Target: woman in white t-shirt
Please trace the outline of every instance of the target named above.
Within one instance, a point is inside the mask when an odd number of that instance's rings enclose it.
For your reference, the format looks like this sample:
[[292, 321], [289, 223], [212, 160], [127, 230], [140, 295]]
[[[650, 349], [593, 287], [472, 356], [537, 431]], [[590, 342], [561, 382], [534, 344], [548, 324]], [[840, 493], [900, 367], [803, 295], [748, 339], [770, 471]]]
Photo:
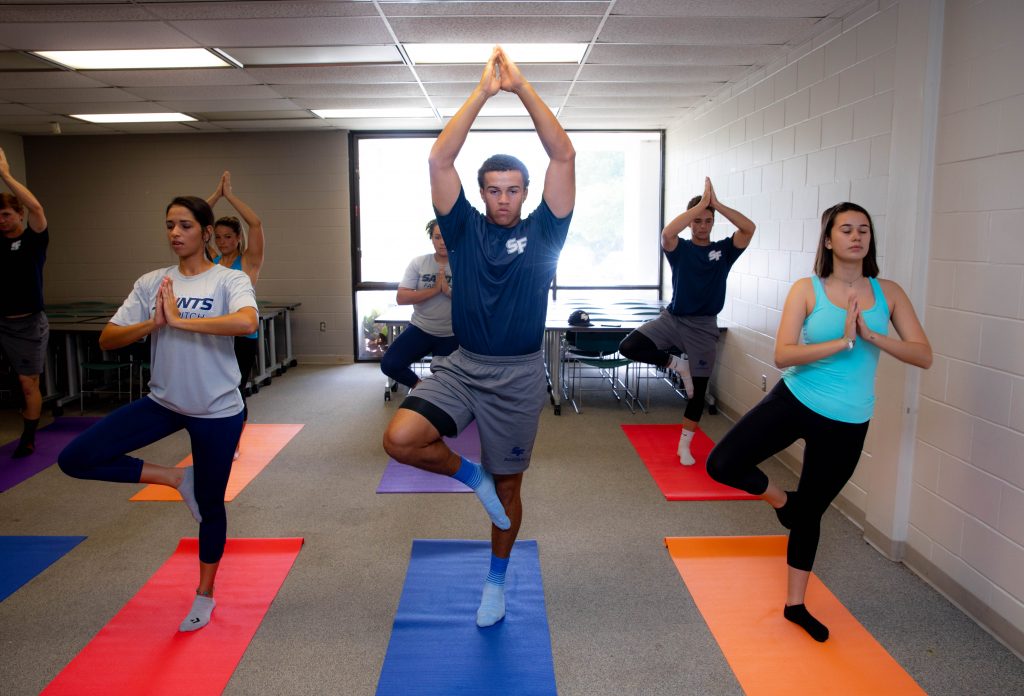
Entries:
[[397, 292], [397, 305], [413, 305], [413, 313], [409, 324], [387, 350], [381, 360], [381, 370], [389, 377], [411, 389], [419, 382], [419, 378], [409, 366], [428, 355], [448, 356], [459, 346], [453, 332], [451, 318], [451, 271], [446, 247], [435, 219], [426, 224], [426, 231], [435, 249], [434, 253], [416, 257], [409, 264]]
[[[100, 336], [99, 343], [104, 350], [118, 349], [150, 336], [152, 369], [149, 394], [111, 413], [68, 445], [58, 457], [59, 467], [71, 477], [115, 482], [160, 484], [176, 488], [199, 524], [199, 581], [192, 609], [180, 626], [180, 631], [193, 631], [208, 624], [213, 607], [214, 580], [227, 537], [224, 495], [232, 463], [232, 456], [242, 428], [242, 400], [238, 390], [239, 372], [233, 349], [233, 337], [254, 332], [259, 319], [252, 285], [246, 273], [213, 264], [203, 253], [213, 231], [213, 213], [206, 201], [195, 196], [176, 197], [166, 208], [166, 230], [171, 249], [178, 257], [178, 265], [144, 274]], [[191, 439], [194, 467], [183, 468], [160, 466], [126, 454], [186, 428]]]

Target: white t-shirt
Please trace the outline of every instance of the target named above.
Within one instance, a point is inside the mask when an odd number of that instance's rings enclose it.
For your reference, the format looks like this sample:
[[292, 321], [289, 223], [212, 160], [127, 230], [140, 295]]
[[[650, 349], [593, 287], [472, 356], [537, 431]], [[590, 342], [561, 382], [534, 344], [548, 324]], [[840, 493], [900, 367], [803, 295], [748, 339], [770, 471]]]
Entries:
[[[448, 337], [453, 335], [451, 316], [451, 298], [442, 293], [414, 305], [410, 323], [430, 335], [440, 337]], [[436, 286], [439, 267], [432, 253], [412, 259], [398, 287], [416, 290], [431, 288]], [[447, 268], [446, 276], [450, 288], [452, 283], [451, 269], [450, 264]]]
[[[220, 418], [235, 415], [243, 409], [243, 403], [238, 388], [240, 374], [234, 352], [234, 337], [202, 334], [164, 326], [151, 334], [151, 373], [149, 397], [164, 407], [181, 414], [201, 418]], [[181, 316], [185, 318], [217, 317], [234, 313], [245, 307], [257, 307], [254, 292], [248, 274], [216, 265], [196, 276], [183, 276], [175, 266], [146, 273], [136, 281], [133, 290], [111, 320], [114, 325], [128, 326], [148, 320], [154, 316], [156, 295], [163, 278], [170, 275]]]

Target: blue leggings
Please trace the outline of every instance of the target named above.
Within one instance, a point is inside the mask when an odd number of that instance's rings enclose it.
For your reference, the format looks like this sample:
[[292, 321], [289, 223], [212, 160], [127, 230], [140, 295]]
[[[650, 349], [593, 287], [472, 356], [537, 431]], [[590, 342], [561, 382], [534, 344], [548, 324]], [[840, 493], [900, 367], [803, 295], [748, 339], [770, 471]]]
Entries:
[[77, 437], [59, 455], [58, 464], [64, 473], [75, 478], [126, 483], [139, 483], [144, 460], [125, 454], [150, 444], [184, 428], [190, 434], [194, 465], [195, 493], [202, 519], [199, 530], [199, 560], [207, 564], [220, 561], [225, 546], [227, 525], [224, 497], [234, 453], [243, 425], [242, 414], [221, 418], [201, 418], [179, 414], [164, 407], [146, 396], [116, 410]]
[[410, 324], [389, 347], [381, 359], [381, 370], [385, 375], [410, 388], [414, 387], [420, 379], [410, 367], [412, 363], [420, 360], [427, 355], [442, 356], [450, 355], [459, 345], [455, 336], [439, 337], [430, 334]]
[[781, 379], [762, 401], [742, 417], [714, 448], [707, 459], [707, 472], [714, 480], [758, 496], [765, 492], [770, 480], [757, 466], [799, 439], [805, 440], [804, 457], [792, 516], [793, 522], [787, 546], [787, 564], [795, 569], [811, 571], [820, 537], [820, 521], [832, 502], [852, 476], [860, 457], [869, 422], [854, 424], [832, 420], [813, 411], [799, 401]]

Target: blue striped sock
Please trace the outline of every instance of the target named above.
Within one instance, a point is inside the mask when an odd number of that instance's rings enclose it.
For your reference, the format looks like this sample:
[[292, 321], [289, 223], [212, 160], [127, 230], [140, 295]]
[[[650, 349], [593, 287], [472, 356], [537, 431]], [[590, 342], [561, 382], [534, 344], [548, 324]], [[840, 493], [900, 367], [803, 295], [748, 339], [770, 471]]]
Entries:
[[504, 586], [506, 573], [509, 562], [509, 558], [502, 558], [495, 556], [492, 552], [489, 572], [485, 582], [500, 586]]
[[460, 468], [451, 476], [474, 490], [479, 486], [483, 479], [483, 468], [479, 465], [462, 456]]

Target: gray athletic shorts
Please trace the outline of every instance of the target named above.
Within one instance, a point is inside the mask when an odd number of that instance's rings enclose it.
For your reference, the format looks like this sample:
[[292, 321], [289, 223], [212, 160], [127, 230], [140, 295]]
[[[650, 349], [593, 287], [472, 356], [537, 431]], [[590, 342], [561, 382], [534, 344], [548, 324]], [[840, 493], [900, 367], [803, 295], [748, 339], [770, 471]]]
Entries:
[[681, 317], [664, 310], [657, 318], [642, 325], [637, 330], [653, 341], [658, 349], [665, 351], [676, 349], [687, 355], [692, 376], [711, 377], [716, 358], [716, 350], [720, 335], [716, 316], [691, 316]]
[[44, 312], [40, 311], [27, 316], [13, 319], [0, 317], [0, 347], [17, 374], [25, 376], [42, 374], [45, 363], [49, 333], [48, 321]]
[[431, 374], [412, 390], [400, 407], [416, 411], [428, 419], [443, 436], [454, 437], [476, 419], [480, 436], [483, 467], [492, 474], [515, 474], [525, 471], [529, 466], [541, 412], [547, 399], [547, 381], [542, 352], [515, 356], [482, 356], [460, 348], [448, 356], [435, 356], [431, 362]]

